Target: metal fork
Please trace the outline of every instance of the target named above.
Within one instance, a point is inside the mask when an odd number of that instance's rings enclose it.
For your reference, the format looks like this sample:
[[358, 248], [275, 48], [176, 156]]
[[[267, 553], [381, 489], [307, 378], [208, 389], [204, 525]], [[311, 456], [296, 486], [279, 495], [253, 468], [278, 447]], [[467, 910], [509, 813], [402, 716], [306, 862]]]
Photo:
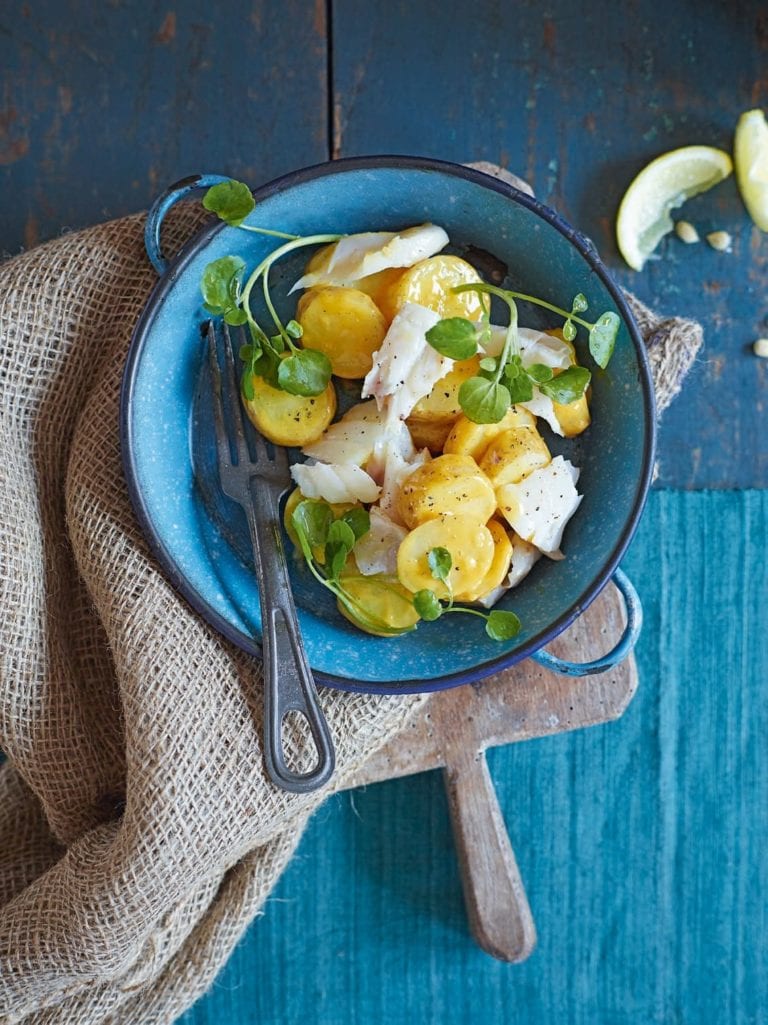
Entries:
[[[291, 484], [287, 452], [282, 446], [273, 445], [271, 455], [264, 438], [254, 430], [253, 460], [245, 433], [231, 341], [226, 323], [223, 328], [224, 369], [220, 368], [216, 330], [210, 321], [207, 330], [219, 475], [223, 492], [240, 504], [246, 514], [253, 550], [261, 607], [264, 674], [264, 749], [267, 772], [271, 779], [285, 790], [302, 793], [318, 789], [331, 777], [335, 764], [334, 747], [327, 723], [318, 703], [316, 688], [303, 646], [290, 584], [280, 528], [279, 500]], [[305, 774], [294, 773], [286, 764], [282, 739], [282, 722], [288, 711], [297, 711], [306, 718], [318, 755], [317, 764]]]

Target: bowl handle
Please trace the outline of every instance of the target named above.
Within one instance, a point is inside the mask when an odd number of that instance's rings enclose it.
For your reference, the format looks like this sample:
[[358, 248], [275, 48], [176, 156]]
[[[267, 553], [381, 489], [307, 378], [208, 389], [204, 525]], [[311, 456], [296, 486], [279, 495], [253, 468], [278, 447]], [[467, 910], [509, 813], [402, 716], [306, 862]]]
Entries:
[[634, 586], [622, 570], [616, 568], [612, 580], [622, 595], [625, 605], [627, 620], [623, 634], [613, 649], [605, 655], [591, 662], [577, 663], [562, 659], [544, 650], [536, 651], [531, 657], [548, 670], [570, 676], [583, 676], [604, 672], [621, 662], [634, 648], [642, 627], [643, 614], [640, 599]]
[[168, 262], [162, 251], [160, 238], [162, 222], [171, 207], [191, 193], [230, 180], [225, 176], [210, 174], [196, 174], [182, 179], [169, 186], [155, 201], [148, 212], [144, 235], [145, 247], [150, 261], [160, 276], [168, 269]]

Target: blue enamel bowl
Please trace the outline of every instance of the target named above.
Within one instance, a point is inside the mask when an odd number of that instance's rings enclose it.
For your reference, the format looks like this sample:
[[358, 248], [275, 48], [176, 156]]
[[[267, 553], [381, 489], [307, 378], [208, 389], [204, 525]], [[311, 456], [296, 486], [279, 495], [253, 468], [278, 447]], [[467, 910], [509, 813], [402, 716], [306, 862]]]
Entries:
[[[548, 436], [552, 452], [565, 455], [581, 468], [582, 504], [565, 531], [563, 561], [540, 560], [526, 580], [499, 603], [519, 614], [523, 631], [504, 644], [489, 640], [478, 618], [449, 616], [396, 639], [375, 638], [357, 631], [338, 614], [332, 598], [296, 559], [291, 561], [292, 584], [308, 656], [318, 681], [335, 687], [385, 693], [435, 690], [476, 680], [532, 656], [551, 668], [577, 675], [604, 670], [626, 656], [640, 628], [640, 601], [617, 566], [635, 530], [645, 501], [653, 465], [655, 417], [652, 384], [642, 342], [623, 297], [588, 240], [566, 224], [554, 211], [502, 182], [465, 167], [429, 159], [402, 157], [374, 157], [337, 161], [293, 172], [255, 191], [256, 206], [247, 223], [296, 234], [341, 233], [400, 228], [429, 220], [446, 228], [454, 252], [496, 272], [506, 286], [567, 307], [578, 292], [587, 296], [590, 316], [613, 309], [622, 320], [615, 352], [606, 372], [597, 369], [587, 353], [584, 332], [575, 340], [581, 362], [593, 368], [591, 428], [576, 440]], [[222, 179], [208, 174], [177, 183], [156, 202], [147, 223], [148, 255], [162, 275], [134, 332], [124, 376], [120, 433], [127, 483], [138, 519], [160, 563], [178, 590], [207, 621], [243, 650], [259, 656], [260, 614], [244, 513], [218, 489], [208, 382], [201, 328], [206, 318], [198, 286], [206, 263], [235, 252], [252, 268], [275, 244], [274, 240], [217, 222], [203, 228], [169, 266], [159, 250], [160, 223], [171, 205], [186, 194]], [[542, 649], [583, 611], [613, 576], [624, 595], [628, 613], [627, 629], [614, 650], [583, 666], [559, 661]], [[294, 307], [286, 292], [308, 258], [305, 250], [275, 268], [272, 291], [286, 320]], [[537, 328], [562, 324], [539, 308], [520, 304], [520, 323]]]

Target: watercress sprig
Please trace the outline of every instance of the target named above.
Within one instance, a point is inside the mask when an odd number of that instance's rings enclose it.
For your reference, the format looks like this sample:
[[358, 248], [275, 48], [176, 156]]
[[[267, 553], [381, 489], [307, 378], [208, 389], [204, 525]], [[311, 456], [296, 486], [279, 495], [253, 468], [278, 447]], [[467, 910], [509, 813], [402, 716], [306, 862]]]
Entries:
[[[270, 385], [296, 395], [309, 397], [321, 394], [327, 386], [332, 372], [331, 362], [325, 354], [313, 349], [300, 347], [294, 343], [302, 336], [302, 328], [294, 319], [283, 325], [270, 296], [269, 274], [274, 263], [289, 253], [299, 248], [338, 241], [343, 236], [336, 234], [320, 234], [302, 237], [244, 225], [240, 222], [253, 208], [253, 198], [248, 188], [241, 183], [230, 181], [211, 187], [202, 203], [229, 224], [288, 240], [268, 254], [250, 274], [244, 284], [245, 263], [239, 256], [228, 255], [208, 264], [202, 273], [201, 288], [205, 309], [214, 315], [221, 315], [228, 324], [247, 326], [251, 341], [240, 348], [240, 357], [243, 362], [242, 389], [247, 400], [254, 398], [253, 375], [263, 377]], [[251, 292], [261, 279], [265, 304], [274, 326], [275, 333], [266, 332], [256, 320], [251, 309]]]
[[443, 583], [447, 590], [449, 597], [446, 603], [441, 602], [433, 590], [426, 588], [415, 593], [413, 602], [415, 610], [424, 621], [434, 621], [447, 613], [463, 613], [476, 616], [484, 620], [486, 634], [492, 639], [498, 641], [508, 640], [517, 635], [522, 627], [519, 618], [514, 612], [503, 610], [491, 610], [488, 614], [476, 609], [455, 605], [449, 577], [453, 557], [447, 549], [438, 546], [430, 550], [427, 560], [433, 578]]
[[[459, 403], [465, 415], [476, 423], [499, 423], [512, 404], [531, 401], [536, 387], [553, 401], [564, 404], [574, 401], [583, 394], [591, 379], [591, 373], [585, 368], [575, 364], [555, 376], [552, 369], [543, 364], [523, 365], [518, 338], [518, 319], [516, 297], [531, 298], [491, 285], [478, 283], [458, 286], [451, 291], [458, 292], [468, 291], [500, 297], [509, 308], [509, 323], [502, 351], [498, 357], [485, 356], [479, 362], [480, 373], [463, 382], [458, 394]], [[444, 356], [461, 360], [471, 358], [488, 339], [490, 328], [488, 315], [483, 313], [479, 326], [464, 318], [448, 318], [439, 322], [426, 333], [428, 343]], [[585, 324], [576, 314], [586, 309], [586, 298], [580, 294], [575, 297], [570, 313], [560, 310], [574, 333], [573, 319]], [[593, 332], [607, 331], [598, 324], [592, 325]], [[606, 312], [601, 319], [617, 316]]]
[[505, 290], [488, 285], [466, 284], [454, 287], [452, 291], [456, 294], [467, 291], [482, 291], [500, 296], [506, 302], [513, 300], [525, 301], [548, 310], [564, 318], [563, 336], [566, 340], [571, 341], [576, 337], [576, 323], [589, 331], [589, 349], [592, 357], [601, 369], [605, 369], [613, 353], [620, 323], [620, 319], [615, 312], [608, 311], [600, 315], [594, 324], [576, 315], [587, 310], [588, 304], [585, 296], [581, 292], [574, 298], [570, 312], [537, 297], [511, 290]]
[[[341, 573], [356, 541], [370, 530], [370, 517], [366, 510], [360, 507], [354, 507], [335, 518], [329, 504], [321, 500], [305, 499], [298, 504], [292, 514], [291, 522], [308, 568], [318, 582], [334, 594], [354, 620], [364, 628], [377, 633], [395, 636], [414, 628], [393, 628], [360, 603], [346, 588]], [[323, 553], [322, 562], [315, 557], [317, 550]]]

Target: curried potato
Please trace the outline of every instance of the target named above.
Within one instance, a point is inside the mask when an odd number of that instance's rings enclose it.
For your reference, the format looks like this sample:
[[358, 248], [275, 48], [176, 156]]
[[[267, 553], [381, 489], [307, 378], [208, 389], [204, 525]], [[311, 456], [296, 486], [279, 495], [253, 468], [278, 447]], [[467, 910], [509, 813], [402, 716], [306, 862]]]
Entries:
[[565, 437], [573, 437], [583, 432], [592, 423], [586, 393], [579, 398], [570, 403], [564, 404], [553, 402], [553, 409]]
[[443, 450], [446, 453], [464, 454], [470, 456], [479, 463], [491, 442], [505, 430], [522, 426], [534, 428], [536, 421], [534, 415], [522, 407], [512, 406], [501, 421], [495, 424], [479, 424], [475, 423], [462, 414], [455, 422], [445, 442]]
[[512, 553], [512, 543], [508, 534], [500, 522], [490, 519], [487, 526], [493, 538], [495, 547], [492, 563], [487, 573], [475, 588], [455, 595], [456, 600], [462, 602], [474, 602], [501, 585], [509, 570]]
[[[294, 546], [299, 549], [299, 542], [292, 523], [292, 515], [298, 504], [306, 498], [298, 488], [294, 488], [286, 500], [283, 513], [283, 523], [287, 534]], [[329, 504], [335, 519], [356, 505], [353, 503]], [[312, 552], [319, 563], [324, 561], [324, 550], [318, 549]], [[354, 570], [358, 572], [355, 565]]]
[[258, 431], [275, 444], [300, 447], [318, 439], [331, 421], [336, 411], [336, 392], [331, 382], [321, 395], [310, 397], [297, 396], [271, 386], [264, 378], [252, 375], [254, 398], [250, 400], [243, 396], [243, 402], [248, 416]]
[[394, 283], [384, 290], [380, 300], [380, 308], [389, 322], [406, 302], [413, 302], [433, 310], [443, 318], [460, 317], [477, 320], [483, 312], [483, 304], [477, 293], [469, 292], [455, 294], [450, 290], [456, 286], [469, 283], [480, 283], [482, 279], [470, 264], [458, 257], [447, 255], [437, 255], [421, 261], [405, 271]]
[[439, 456], [417, 468], [405, 478], [398, 497], [397, 508], [402, 519], [409, 529], [445, 514], [462, 515], [479, 523], [485, 523], [493, 514], [497, 505], [494, 488], [471, 457], [450, 454]]
[[411, 418], [418, 421], [454, 421], [462, 413], [458, 398], [459, 389], [465, 380], [478, 374], [479, 366], [479, 355], [469, 359], [455, 362], [448, 373], [437, 381], [430, 393], [419, 400], [411, 412]]
[[447, 438], [454, 424], [453, 418], [442, 420], [422, 420], [409, 417], [406, 422], [414, 444], [418, 449], [428, 448], [432, 455], [437, 455], [442, 453]]
[[330, 360], [335, 375], [347, 379], [363, 378], [371, 368], [373, 353], [379, 348], [387, 330], [385, 318], [370, 296], [355, 288], [328, 286], [309, 289], [302, 297], [297, 307], [297, 318], [303, 329], [302, 346], [322, 351]]
[[[411, 594], [401, 583], [391, 577], [380, 575], [363, 576], [357, 575], [344, 575], [344, 588], [362, 607], [368, 615], [382, 621], [387, 627], [393, 630], [406, 631], [412, 629], [418, 622], [420, 618], [413, 605]], [[394, 636], [387, 631], [375, 629], [373, 625], [355, 617], [341, 601], [337, 600], [337, 608], [345, 618], [359, 629], [376, 636]]]
[[425, 588], [434, 591], [438, 598], [449, 598], [448, 589], [443, 582], [433, 577], [428, 562], [429, 553], [433, 548], [440, 547], [447, 549], [452, 559], [449, 579], [453, 593], [462, 593], [474, 590], [488, 572], [493, 561], [495, 549], [493, 537], [489, 528], [471, 516], [457, 515], [442, 515], [418, 526], [407, 535], [398, 549], [397, 570], [400, 581], [408, 590], [414, 593]]
[[[345, 286], [361, 291], [370, 296], [379, 308], [385, 300], [387, 290], [396, 283], [404, 272], [404, 268], [389, 268], [362, 278], [344, 282]], [[332, 243], [317, 250], [305, 267], [305, 273], [320, 272], [326, 270], [337, 243]]]
[[[565, 437], [573, 437], [583, 432], [591, 424], [591, 419], [588, 402], [589, 388], [586, 393], [573, 402], [567, 404], [553, 403], [554, 412]], [[561, 329], [554, 329], [547, 332], [547, 333], [562, 340], [570, 351], [572, 364], [577, 363], [576, 351], [572, 341], [564, 339]], [[556, 370], [555, 375], [560, 371]]]
[[502, 432], [490, 444], [480, 462], [480, 467], [495, 488], [508, 484], [518, 482], [535, 470], [548, 464], [551, 460], [551, 456], [544, 440], [534, 427], [517, 427]]

